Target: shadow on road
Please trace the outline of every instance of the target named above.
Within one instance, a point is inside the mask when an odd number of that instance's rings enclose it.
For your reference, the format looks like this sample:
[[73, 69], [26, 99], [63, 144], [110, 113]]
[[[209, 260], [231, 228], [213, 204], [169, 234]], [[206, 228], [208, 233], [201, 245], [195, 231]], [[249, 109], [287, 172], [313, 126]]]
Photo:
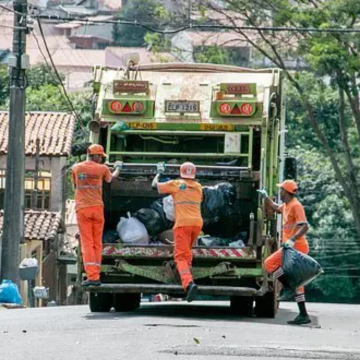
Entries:
[[[142, 303], [140, 308], [136, 311], [123, 313], [112, 310], [110, 313], [90, 313], [85, 315], [86, 320], [104, 320], [105, 318], [111, 320], [116, 320], [124, 318], [145, 317], [151, 317], [152, 323], [145, 324], [148, 326], [174, 326], [174, 325], [158, 323], [155, 319], [167, 317], [172, 319], [191, 320], [197, 320], [213, 322], [223, 321], [234, 322], [245, 322], [271, 324], [283, 325], [287, 325], [286, 322], [296, 317], [298, 312], [287, 309], [279, 309], [278, 313], [275, 319], [261, 318], [257, 318], [255, 315], [247, 317], [235, 315], [231, 313], [230, 306], [222, 303], [218, 304], [213, 302], [210, 304], [197, 304], [196, 302], [191, 304], [183, 303], [176, 304], [163, 302], [164, 303], [149, 303], [151, 304]], [[310, 326], [315, 327], [319, 326], [317, 316], [311, 316], [312, 322]], [[195, 327], [198, 325], [177, 325], [185, 327]]]

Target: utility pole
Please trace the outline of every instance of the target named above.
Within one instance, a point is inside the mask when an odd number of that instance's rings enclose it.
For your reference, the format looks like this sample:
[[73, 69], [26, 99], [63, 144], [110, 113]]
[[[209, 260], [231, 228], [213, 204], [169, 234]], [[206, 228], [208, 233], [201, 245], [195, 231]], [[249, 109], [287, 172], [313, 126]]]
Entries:
[[40, 147], [40, 140], [38, 137], [36, 140], [36, 149], [35, 162], [34, 179], [32, 195], [31, 202], [31, 208], [33, 209], [37, 209], [38, 199], [38, 183], [39, 167]]
[[1, 255], [0, 267], [1, 271], [0, 276], [3, 279], [9, 279], [18, 284], [19, 279], [18, 274], [18, 268], [20, 261], [20, 245], [23, 241], [24, 237], [24, 189], [25, 167], [25, 151], [24, 147], [25, 129], [25, 70], [28, 66], [29, 62], [28, 57], [25, 53], [26, 49], [27, 17], [27, 0], [17, 0], [13, 1], [14, 19], [13, 42], [13, 53], [9, 61], [10, 73], [10, 98], [8, 144], [4, 206], [3, 233], [0, 245]]

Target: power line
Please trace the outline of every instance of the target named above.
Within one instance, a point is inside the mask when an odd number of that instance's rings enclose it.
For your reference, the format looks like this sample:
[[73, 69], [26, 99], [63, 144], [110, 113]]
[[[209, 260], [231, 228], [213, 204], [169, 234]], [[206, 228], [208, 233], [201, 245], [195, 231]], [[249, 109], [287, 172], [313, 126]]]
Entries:
[[[64, 95], [73, 113], [78, 121], [81, 128], [84, 132], [86, 135], [86, 130], [83, 125], [80, 117], [77, 113], [70, 98], [69, 97], [65, 87], [60, 76], [58, 72], [55, 64], [53, 60], [47, 44], [40, 19], [37, 19], [38, 24], [40, 33], [41, 36], [47, 53], [50, 61], [52, 65], [53, 70], [61, 87], [63, 91], [63, 95]], [[46, 58], [42, 51], [40, 51], [44, 58], [45, 60]], [[40, 50], [40, 45], [39, 48]]]
[[100, 20], [77, 17], [70, 20], [66, 18], [62, 18], [55, 16], [38, 15], [36, 18], [41, 19], [57, 20], [62, 22], [79, 21], [89, 22], [89, 23], [126, 25], [133, 26], [142, 27], [152, 32], [164, 34], [175, 34], [190, 29], [207, 29], [211, 30], [220, 29], [234, 30], [255, 31], [287, 32], [302, 32], [325, 33], [333, 33], [337, 34], [342, 33], [360, 33], [360, 29], [348, 28], [332, 28], [322, 29], [310, 27], [279, 27], [261, 26], [257, 27], [253, 26], [241, 26], [219, 25], [193, 24], [189, 23], [181, 27], [173, 29], [165, 29], [165, 30], [156, 28], [157, 24], [147, 24], [136, 21], [122, 20]]

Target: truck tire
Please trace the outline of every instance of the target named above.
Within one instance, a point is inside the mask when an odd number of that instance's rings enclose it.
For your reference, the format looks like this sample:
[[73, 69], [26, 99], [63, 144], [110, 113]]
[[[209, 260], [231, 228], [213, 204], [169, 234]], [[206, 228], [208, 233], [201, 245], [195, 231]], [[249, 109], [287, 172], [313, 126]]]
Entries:
[[140, 293], [126, 293], [124, 294], [115, 294], [114, 299], [114, 305], [115, 311], [120, 312], [126, 312], [133, 311], [139, 308], [141, 295]]
[[90, 311], [93, 312], [108, 312], [111, 310], [113, 301], [113, 294], [109, 293], [96, 293], [90, 292], [89, 301]]
[[230, 302], [231, 312], [236, 315], [247, 316], [251, 316], [253, 312], [253, 297], [231, 296], [230, 298]]
[[255, 312], [257, 317], [268, 318], [275, 318], [277, 313], [278, 308], [277, 293], [273, 291], [269, 292], [268, 291], [265, 295], [257, 297], [255, 301], [256, 303], [255, 308]]

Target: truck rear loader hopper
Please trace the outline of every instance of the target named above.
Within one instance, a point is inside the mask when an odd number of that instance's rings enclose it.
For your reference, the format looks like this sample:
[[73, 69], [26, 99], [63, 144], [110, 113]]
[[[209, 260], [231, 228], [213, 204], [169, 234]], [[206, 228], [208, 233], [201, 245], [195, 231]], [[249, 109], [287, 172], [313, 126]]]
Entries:
[[[110, 164], [120, 160], [125, 163], [119, 180], [104, 186], [105, 229], [115, 229], [120, 217], [146, 207], [161, 196], [151, 189], [151, 182], [156, 173], [157, 161], [167, 161], [167, 171], [162, 177], [167, 180], [178, 177], [180, 164], [184, 161], [193, 161], [197, 167], [197, 179], [204, 186], [212, 186], [221, 182], [231, 183], [236, 189], [236, 205], [239, 211], [238, 217], [224, 220], [221, 226], [230, 233], [245, 231], [247, 235], [245, 247], [213, 246], [194, 246], [192, 272], [199, 289], [198, 296], [229, 296], [232, 310], [241, 316], [255, 314], [260, 317], [275, 317], [277, 310], [277, 288], [271, 276], [267, 275], [264, 268], [264, 259], [279, 247], [279, 220], [277, 215], [268, 211], [256, 192], [258, 188], [266, 187], [270, 195], [276, 197], [277, 191], [276, 185], [282, 178], [284, 163], [284, 128], [285, 118], [282, 73], [277, 69], [255, 70], [234, 67], [202, 64], [154, 64], [119, 70], [96, 67], [94, 77], [95, 109], [91, 129], [91, 142], [102, 144], [106, 150]], [[139, 307], [141, 294], [166, 294], [176, 297], [185, 297], [173, 261], [173, 246], [133, 246], [117, 243], [104, 244], [101, 273], [102, 286], [88, 288], [90, 299], [90, 309], [94, 312], [108, 311], [113, 307], [118, 311], [132, 311]], [[120, 130], [113, 126], [120, 122], [126, 126]]]

